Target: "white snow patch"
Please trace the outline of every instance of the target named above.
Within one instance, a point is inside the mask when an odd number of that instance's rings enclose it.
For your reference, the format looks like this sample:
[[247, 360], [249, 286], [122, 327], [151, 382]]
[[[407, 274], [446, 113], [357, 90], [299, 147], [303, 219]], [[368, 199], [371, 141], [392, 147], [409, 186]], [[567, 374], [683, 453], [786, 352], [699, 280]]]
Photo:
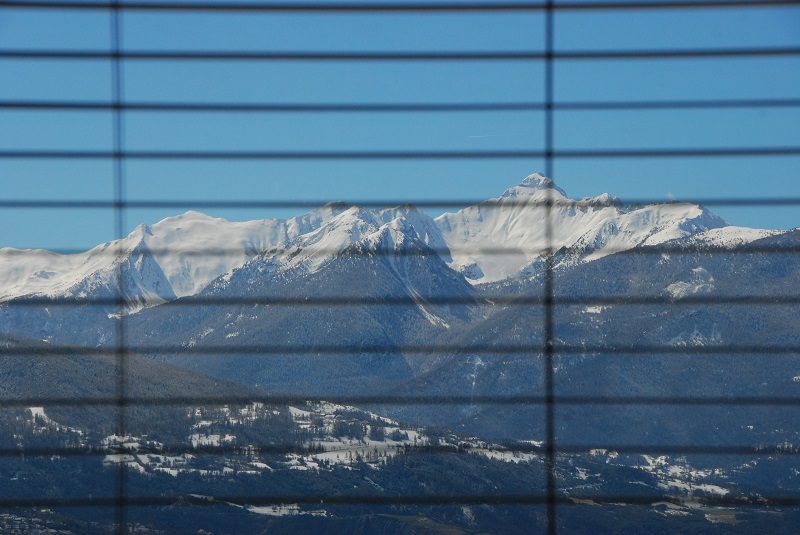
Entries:
[[599, 314], [601, 313], [608, 308], [610, 307], [607, 306], [588, 306], [584, 308], [583, 312], [587, 314]]
[[218, 434], [204, 434], [196, 433], [188, 436], [193, 448], [204, 447], [218, 447], [224, 444], [230, 444], [236, 442], [236, 437], [233, 435], [227, 434], [223, 436]]
[[248, 511], [258, 514], [272, 516], [291, 516], [298, 515], [325, 516], [328, 514], [323, 510], [314, 510], [304, 511], [296, 504], [282, 504], [280, 505], [258, 506], [248, 506], [246, 507]]
[[711, 293], [715, 290], [714, 281], [714, 277], [704, 268], [699, 266], [692, 269], [692, 273], [688, 281], [677, 281], [670, 284], [666, 287], [666, 291], [672, 299], [678, 299], [697, 294], [706, 294]]

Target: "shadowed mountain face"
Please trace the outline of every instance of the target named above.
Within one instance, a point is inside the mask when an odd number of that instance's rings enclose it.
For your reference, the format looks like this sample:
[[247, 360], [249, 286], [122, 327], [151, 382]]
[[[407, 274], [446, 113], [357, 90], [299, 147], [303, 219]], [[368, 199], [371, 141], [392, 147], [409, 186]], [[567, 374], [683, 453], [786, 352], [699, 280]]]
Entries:
[[[616, 399], [622, 403], [608, 405], [564, 406], [557, 411], [557, 437], [568, 443], [596, 440], [617, 443], [763, 444], [774, 440], [776, 433], [790, 441], [798, 439], [798, 429], [792, 422], [798, 415], [795, 407], [745, 406], [734, 403], [737, 398], [795, 398], [800, 374], [800, 305], [792, 300], [800, 286], [800, 268], [794, 251], [800, 243], [800, 233], [794, 231], [758, 240], [733, 252], [675, 241], [663, 246], [608, 257], [576, 267], [557, 269], [554, 279], [555, 392], [557, 396]], [[542, 353], [544, 312], [541, 306], [513, 305], [497, 307], [486, 321], [471, 323], [453, 343], [464, 349], [439, 358], [439, 365], [416, 377], [400, 391], [486, 396], [543, 395]], [[408, 417], [426, 415], [438, 423], [455, 422], [463, 432], [488, 432], [503, 436], [542, 437], [544, 420], [540, 407], [473, 405], [448, 409], [398, 409]], [[542, 290], [539, 280], [482, 286], [483, 296], [539, 296]], [[674, 398], [731, 399], [733, 404], [718, 407], [670, 405]], [[470, 346], [499, 347], [498, 352], [469, 351]], [[654, 400], [648, 405], [631, 407], [630, 403], [643, 398]]]
[[[314, 395], [371, 394], [412, 378], [415, 369], [424, 365], [424, 355], [403, 348], [423, 346], [458, 325], [470, 322], [474, 291], [464, 279], [448, 268], [434, 252], [416, 239], [397, 244], [384, 243], [375, 248], [357, 244], [330, 258], [322, 268], [311, 274], [300, 268], [276, 273], [276, 254], [260, 256], [224, 280], [217, 281], [197, 298], [233, 299], [233, 304], [206, 306], [180, 301], [137, 314], [130, 319], [131, 336], [145, 344], [165, 347], [153, 357], [238, 380], [246, 376], [248, 382], [279, 392]], [[272, 304], [237, 304], [235, 299], [263, 300]], [[442, 299], [456, 299], [456, 305], [439, 305]]]
[[[0, 333], [0, 400], [30, 400], [30, 405], [48, 405], [48, 400], [55, 401], [55, 405], [47, 409], [53, 418], [66, 425], [90, 429], [103, 436], [112, 434], [119, 426], [119, 415], [116, 407], [123, 392], [125, 398], [152, 400], [152, 403], [136, 403], [125, 408], [128, 433], [146, 433], [158, 422], [169, 421], [186, 416], [186, 406], [194, 405], [193, 399], [256, 396], [263, 392], [257, 389], [159, 362], [133, 353], [124, 353], [124, 364], [115, 352], [89, 349], [84, 352], [59, 353], [51, 345]], [[171, 400], [163, 405], [158, 405], [160, 400]], [[125, 382], [119, 381], [124, 369]]]

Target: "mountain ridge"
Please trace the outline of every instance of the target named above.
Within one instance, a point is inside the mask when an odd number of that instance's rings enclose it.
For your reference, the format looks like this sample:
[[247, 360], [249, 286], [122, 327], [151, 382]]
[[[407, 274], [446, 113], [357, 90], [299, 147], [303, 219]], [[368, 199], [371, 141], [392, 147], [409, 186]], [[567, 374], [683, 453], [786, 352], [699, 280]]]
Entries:
[[[286, 263], [278, 269], [289, 269], [304, 264], [311, 273], [331, 257], [381, 229], [394, 241], [405, 239], [401, 235], [415, 236], [473, 285], [536, 276], [548, 248], [569, 250], [571, 254], [563, 262], [570, 264], [589, 262], [616, 252], [692, 236], [696, 238], [711, 230], [731, 229], [714, 235], [717, 243], [745, 243], [764, 236], [766, 231], [733, 227], [713, 213], [697, 205], [675, 202], [628, 207], [607, 193], [574, 201], [551, 179], [536, 172], [489, 201], [433, 218], [410, 204], [375, 210], [334, 202], [290, 219], [269, 219], [235, 222], [193, 211], [164, 219], [151, 225], [141, 224], [123, 239], [104, 243], [83, 253], [64, 255], [47, 251], [0, 248], [0, 302], [23, 297], [81, 297], [89, 286], [103, 286], [111, 298], [118, 297], [120, 267], [115, 255], [125, 259], [123, 284], [128, 313], [200, 292], [219, 277], [229, 277], [232, 272], [258, 256], [268, 254]], [[548, 213], [551, 239], [548, 243]], [[544, 202], [554, 203], [546, 210]]]
[[[473, 283], [490, 283], [526, 274], [542, 260], [548, 249], [571, 249], [580, 262], [591, 261], [611, 253], [685, 237], [712, 229], [729, 226], [727, 222], [700, 206], [684, 203], [668, 203], [626, 207], [617, 199], [606, 193], [594, 198], [572, 199], [548, 177], [535, 173], [525, 178], [519, 185], [508, 189], [498, 198], [490, 199], [490, 203], [468, 207], [453, 214], [444, 214], [436, 219], [454, 258], [451, 267], [465, 275]], [[503, 243], [508, 252], [497, 254], [497, 243]], [[549, 209], [545, 203], [552, 203]]]

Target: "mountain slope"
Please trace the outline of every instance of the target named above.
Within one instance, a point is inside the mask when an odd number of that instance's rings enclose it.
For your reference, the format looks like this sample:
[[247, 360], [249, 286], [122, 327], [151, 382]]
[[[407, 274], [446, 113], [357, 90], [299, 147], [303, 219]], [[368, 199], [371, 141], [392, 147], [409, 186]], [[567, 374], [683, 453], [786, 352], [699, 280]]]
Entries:
[[179, 216], [167, 218], [153, 225], [141, 225], [125, 238], [102, 244], [86, 252], [65, 255], [39, 250], [0, 249], [0, 301], [29, 296], [62, 297], [77, 297], [118, 292], [119, 257], [124, 263], [125, 290], [134, 311], [144, 306], [156, 305], [179, 296], [192, 295], [204, 288], [211, 280], [240, 266], [260, 252], [272, 247], [284, 246], [301, 236], [323, 226], [344, 209], [340, 204], [329, 204], [307, 214], [286, 220], [272, 219], [237, 223], [191, 211]]
[[148, 237], [152, 236], [149, 226], [141, 225], [123, 240], [103, 244], [84, 253], [71, 255], [61, 255], [44, 251], [24, 251], [12, 249], [0, 249], [1, 265], [5, 267], [0, 274], [1, 300], [30, 296], [65, 297], [85, 298], [98, 297], [116, 299], [120, 293], [120, 273], [124, 293], [131, 308], [135, 310], [145, 303], [156, 304], [176, 298], [172, 288], [148, 245]]
[[[404, 354], [403, 347], [421, 344], [469, 320], [470, 311], [465, 305], [437, 306], [436, 299], [453, 298], [467, 304], [474, 300], [472, 287], [422, 241], [428, 234], [416, 231], [415, 222], [427, 221], [430, 226], [430, 218], [412, 209], [376, 212], [353, 207], [341, 213], [329, 223], [287, 248], [270, 250], [214, 282], [196, 298], [231, 300], [231, 304], [207, 306], [183, 299], [139, 313], [129, 319], [131, 336], [145, 344], [164, 347], [155, 357], [211, 373], [289, 393], [334, 394], [374, 392], [411, 377], [414, 369], [422, 364], [417, 354]], [[236, 348], [237, 355], [218, 355], [214, 348]], [[301, 302], [304, 295], [327, 300], [319, 304]], [[237, 298], [268, 301], [264, 304], [236, 303]], [[268, 354], [260, 353], [261, 346], [270, 346]], [[334, 346], [332, 354], [324, 348]]]
[[[435, 219], [445, 241], [451, 250], [452, 260], [449, 265], [466, 276], [474, 284], [491, 282], [524, 275], [526, 268], [535, 270], [548, 246], [547, 211], [543, 203], [553, 202], [550, 214], [551, 245], [555, 250], [568, 249], [582, 261], [593, 260], [609, 254], [639, 246], [656, 244], [727, 225], [726, 221], [695, 204], [672, 203], [622, 208], [618, 201], [607, 195], [573, 201], [550, 179], [539, 174], [533, 174], [524, 179], [518, 186], [509, 189], [489, 204], [472, 206], [455, 213], [444, 214]], [[495, 251], [501, 247], [510, 250], [501, 254]]]
[[233, 222], [191, 211], [179, 216], [165, 219], [151, 227], [153, 236], [148, 242], [154, 250], [154, 257], [166, 274], [177, 296], [194, 295], [204, 288], [210, 281], [240, 266], [259, 253], [272, 247], [283, 247], [300, 237], [325, 225], [344, 209], [343, 205], [332, 203], [306, 214], [288, 219], [271, 219], [242, 222]]
[[[58, 404], [47, 408], [48, 413], [62, 424], [89, 429], [103, 437], [116, 431], [119, 416], [115, 407], [106, 403], [95, 405], [92, 400], [115, 400], [119, 393], [119, 358], [112, 352], [100, 352], [89, 349], [83, 354], [49, 354], [51, 345], [11, 335], [0, 333], [0, 400], [29, 399], [75, 400], [85, 405], [76, 407], [72, 403]], [[145, 434], [165, 421], [173, 421], [185, 417], [185, 407], [193, 404], [190, 398], [260, 396], [263, 392], [253, 387], [231, 382], [153, 360], [134, 353], [125, 353], [125, 389], [127, 398], [171, 399], [170, 403], [160, 406], [156, 403], [131, 405], [125, 408], [128, 432]], [[174, 403], [180, 399], [186, 399], [185, 403]]]
[[[725, 405], [725, 398], [796, 398], [800, 390], [800, 305], [783, 299], [797, 296], [800, 285], [800, 265], [796, 260], [800, 230], [766, 236], [730, 251], [700, 241], [699, 235], [555, 270], [554, 282], [555, 389], [558, 396], [617, 398], [630, 401], [642, 398], [663, 398], [663, 404], [564, 406], [558, 412], [557, 439], [570, 444], [586, 441], [641, 444], [752, 445], [799, 440], [800, 431], [794, 423], [800, 414], [796, 406]], [[463, 349], [443, 354], [435, 366], [397, 388], [396, 392], [467, 397], [544, 395], [543, 340], [544, 310], [540, 305], [497, 305], [485, 320], [468, 324], [452, 344]], [[544, 419], [540, 404], [501, 406], [477, 403], [447, 408], [396, 409], [398, 417], [428, 419], [434, 423], [454, 425], [462, 431], [542, 440]], [[534, 280], [481, 286], [483, 297], [542, 295], [542, 281]], [[672, 398], [722, 399], [721, 406], [670, 405]], [[499, 349], [495, 352], [469, 349], [477, 346]]]

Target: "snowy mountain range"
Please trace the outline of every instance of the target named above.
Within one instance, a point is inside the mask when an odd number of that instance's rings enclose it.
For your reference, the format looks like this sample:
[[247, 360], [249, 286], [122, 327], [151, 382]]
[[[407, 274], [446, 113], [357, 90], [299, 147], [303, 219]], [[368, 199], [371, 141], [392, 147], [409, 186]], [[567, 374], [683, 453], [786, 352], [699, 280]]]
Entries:
[[0, 301], [24, 296], [77, 297], [96, 296], [102, 287], [113, 293], [119, 286], [120, 261], [125, 263], [125, 294], [131, 302], [143, 305], [154, 305], [180, 297], [195, 294], [215, 278], [243, 265], [246, 261], [268, 248], [286, 245], [326, 224], [342, 210], [330, 204], [303, 216], [287, 220], [273, 219], [244, 222], [232, 222], [193, 211], [163, 220], [153, 225], [141, 224], [124, 239], [108, 242], [83, 253], [64, 255], [41, 250], [0, 249]]
[[[690, 237], [697, 243], [741, 245], [779, 232], [733, 227], [711, 212], [697, 205], [676, 202], [641, 206], [626, 206], [608, 194], [573, 201], [549, 178], [534, 173], [495, 199], [433, 218], [409, 204], [377, 211], [333, 202], [300, 217], [233, 222], [192, 211], [150, 225], [142, 224], [124, 239], [108, 242], [82, 253], [65, 255], [42, 250], [0, 249], [0, 302], [30, 296], [53, 298], [66, 297], [80, 298], [118, 295], [120, 272], [129, 312], [199, 293], [218, 277], [229, 278], [233, 272], [259, 256], [264, 269], [275, 275], [290, 272], [314, 273], [350, 247], [395, 251], [411, 240], [425, 246], [473, 285], [526, 278], [537, 275], [547, 246], [570, 253], [561, 255], [559, 263], [572, 265], [592, 261], [616, 252]], [[547, 202], [551, 203], [549, 229], [552, 241], [548, 245]]]
[[[72, 256], [37, 250], [0, 249], [0, 305], [1, 391], [18, 398], [108, 396], [118, 386], [119, 276], [128, 302], [124, 333], [130, 394], [148, 396], [278, 396], [303, 402], [287, 408], [253, 405], [253, 409], [129, 406], [138, 435], [111, 440], [115, 418], [85, 407], [25, 408], [2, 421], [8, 443], [34, 445], [44, 438], [109, 449], [121, 442], [160, 448], [167, 442], [209, 446], [298, 444], [289, 457], [252, 459], [213, 462], [115, 449], [95, 465], [85, 456], [84, 472], [100, 482], [107, 466], [124, 464], [143, 481], [194, 496], [214, 494], [224, 485], [284, 484], [286, 489], [305, 488], [312, 480], [325, 494], [357, 488], [379, 493], [417, 480], [425, 492], [460, 493], [469, 488], [457, 477], [492, 467], [492, 474], [479, 477], [482, 492], [501, 496], [503, 488], [525, 493], [545, 483], [472, 455], [487, 449], [484, 440], [525, 445], [525, 452], [503, 453], [509, 461], [542, 475], [541, 454], [534, 451], [547, 436], [541, 399], [544, 395], [546, 310], [551, 316], [555, 399], [612, 401], [558, 405], [553, 424], [556, 443], [577, 453], [559, 456], [559, 487], [568, 496], [583, 492], [653, 497], [644, 517], [663, 521], [665, 493], [688, 504], [663, 532], [679, 532], [687, 515], [716, 531], [716, 512], [699, 508], [699, 492], [769, 501], [762, 496], [798, 496], [798, 394], [800, 390], [800, 262], [800, 232], [735, 228], [701, 206], [675, 202], [631, 207], [608, 195], [574, 200], [548, 178], [535, 173], [494, 199], [434, 218], [410, 205], [375, 210], [333, 202], [300, 217], [235, 223], [192, 212], [137, 227], [129, 236]], [[413, 455], [403, 467], [381, 461], [362, 467], [363, 445], [399, 455], [402, 439], [411, 448], [428, 428], [425, 445], [453, 446], [467, 456]], [[544, 255], [553, 249], [553, 308], [542, 307]], [[741, 448], [742, 455], [662, 454], [662, 448], [702, 452], [712, 448]], [[363, 422], [351, 419], [352, 409], [329, 403], [343, 398], [367, 411]], [[398, 439], [353, 439], [385, 426]], [[48, 455], [35, 481], [51, 481], [54, 465]], [[64, 469], [58, 483], [72, 490], [75, 470]], [[616, 526], [634, 510], [626, 505], [624, 515], [612, 511], [608, 525]], [[498, 525], [499, 513], [479, 525], [468, 519], [469, 530]], [[428, 473], [443, 475], [444, 486], [430, 488]], [[330, 450], [302, 452], [316, 441]], [[88, 481], [75, 492], [91, 492]], [[589, 512], [609, 510], [592, 503]]]

